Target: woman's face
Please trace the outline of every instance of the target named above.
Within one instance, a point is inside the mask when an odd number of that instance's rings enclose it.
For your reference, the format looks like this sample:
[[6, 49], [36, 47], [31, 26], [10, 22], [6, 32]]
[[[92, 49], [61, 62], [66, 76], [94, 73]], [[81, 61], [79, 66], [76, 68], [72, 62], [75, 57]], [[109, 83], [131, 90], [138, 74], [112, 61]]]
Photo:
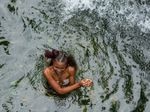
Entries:
[[54, 61], [53, 64], [53, 68], [57, 74], [61, 74], [65, 71], [66, 67], [66, 64], [62, 62], [56, 61]]

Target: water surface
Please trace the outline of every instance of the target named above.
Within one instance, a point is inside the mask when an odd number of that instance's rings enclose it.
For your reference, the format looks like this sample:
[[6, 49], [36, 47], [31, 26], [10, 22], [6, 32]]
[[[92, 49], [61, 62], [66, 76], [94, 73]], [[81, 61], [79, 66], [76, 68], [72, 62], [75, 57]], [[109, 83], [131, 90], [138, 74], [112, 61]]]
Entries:
[[[150, 2], [147, 0], [79, 0], [4, 0], [0, 0], [0, 110], [3, 112], [149, 112], [150, 110], [150, 75]], [[74, 55], [79, 67], [77, 74], [77, 80], [84, 78], [91, 78], [94, 82], [94, 86], [91, 88], [82, 88], [64, 97], [59, 97], [47, 94], [43, 86], [42, 71], [46, 65], [43, 55], [45, 49], [50, 49], [53, 48], [63, 50]]]

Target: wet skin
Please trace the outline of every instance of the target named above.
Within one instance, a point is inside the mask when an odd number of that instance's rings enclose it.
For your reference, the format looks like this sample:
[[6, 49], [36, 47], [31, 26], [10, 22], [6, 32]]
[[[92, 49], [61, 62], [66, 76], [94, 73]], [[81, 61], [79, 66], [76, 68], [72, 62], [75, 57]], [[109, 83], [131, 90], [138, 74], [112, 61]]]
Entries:
[[[43, 73], [49, 84], [58, 94], [66, 94], [72, 91], [81, 87], [85, 87], [92, 86], [92, 84], [93, 84], [91, 80], [84, 79], [78, 82], [75, 81], [75, 75], [76, 71], [74, 67], [69, 66], [68, 67], [65, 63], [57, 61], [54, 61], [52, 66], [48, 67], [44, 69]], [[60, 85], [60, 81], [61, 82], [66, 79], [68, 78], [69, 80], [69, 84], [66, 86], [65, 87]], [[68, 73], [69, 75], [69, 76], [67, 75]]]

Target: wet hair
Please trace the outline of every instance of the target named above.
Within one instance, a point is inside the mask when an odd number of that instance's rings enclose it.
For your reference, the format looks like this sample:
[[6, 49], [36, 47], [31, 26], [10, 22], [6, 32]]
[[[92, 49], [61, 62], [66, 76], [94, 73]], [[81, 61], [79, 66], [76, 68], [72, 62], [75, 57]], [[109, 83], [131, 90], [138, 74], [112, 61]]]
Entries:
[[57, 57], [59, 53], [59, 51], [55, 49], [51, 50], [53, 51], [45, 50], [45, 54], [44, 54], [46, 58], [50, 58], [53, 59]]
[[56, 58], [53, 60], [57, 61], [62, 62], [66, 64], [68, 64], [68, 59], [66, 58], [68, 58], [66, 53], [64, 52], [59, 52], [57, 57], [56, 55]]
[[46, 58], [50, 58], [51, 60], [50, 67], [53, 63], [53, 61], [57, 61], [62, 62], [69, 66], [71, 66], [75, 68], [75, 70], [77, 70], [77, 66], [76, 62], [74, 58], [71, 54], [69, 56], [66, 52], [62, 51], [59, 51], [55, 49], [52, 49], [52, 51], [46, 50], [45, 51], [45, 56]]

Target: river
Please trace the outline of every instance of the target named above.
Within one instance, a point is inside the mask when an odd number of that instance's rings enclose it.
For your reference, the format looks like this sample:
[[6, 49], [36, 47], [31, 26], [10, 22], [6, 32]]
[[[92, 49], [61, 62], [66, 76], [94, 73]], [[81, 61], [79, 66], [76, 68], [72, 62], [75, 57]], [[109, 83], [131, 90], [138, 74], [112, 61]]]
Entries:
[[[0, 111], [3, 112], [150, 112], [150, 41], [150, 0], [0, 0]], [[82, 88], [69, 94], [69, 95], [62, 97], [55, 96], [48, 94], [43, 86], [42, 71], [46, 65], [43, 55], [46, 48], [50, 50], [53, 48], [63, 50], [74, 55], [78, 65], [77, 80], [84, 78], [89, 78], [93, 80], [94, 84], [92, 88]]]

